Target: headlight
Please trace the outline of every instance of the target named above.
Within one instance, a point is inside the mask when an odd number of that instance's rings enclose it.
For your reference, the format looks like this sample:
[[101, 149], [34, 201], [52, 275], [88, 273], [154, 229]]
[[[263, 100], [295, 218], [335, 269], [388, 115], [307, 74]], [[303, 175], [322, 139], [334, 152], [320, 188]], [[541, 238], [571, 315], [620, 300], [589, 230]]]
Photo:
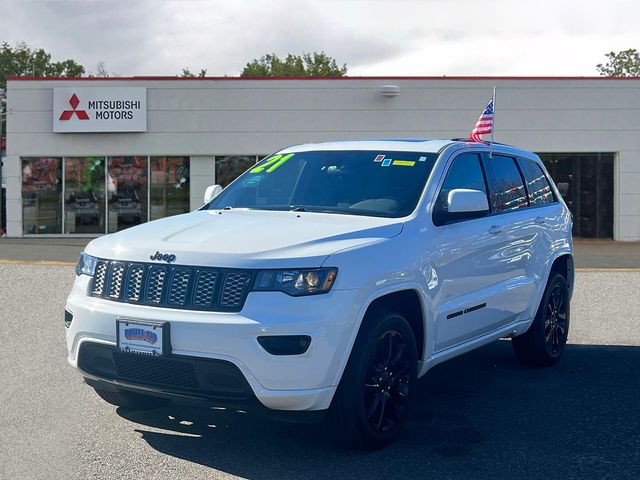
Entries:
[[255, 291], [281, 291], [293, 296], [311, 295], [316, 294], [327, 293], [331, 288], [335, 280], [337, 273], [337, 268], [318, 268], [314, 269], [271, 270], [259, 271], [253, 289]]
[[97, 258], [82, 252], [78, 260], [76, 267], [76, 276], [83, 274], [90, 276], [94, 275], [97, 262]]

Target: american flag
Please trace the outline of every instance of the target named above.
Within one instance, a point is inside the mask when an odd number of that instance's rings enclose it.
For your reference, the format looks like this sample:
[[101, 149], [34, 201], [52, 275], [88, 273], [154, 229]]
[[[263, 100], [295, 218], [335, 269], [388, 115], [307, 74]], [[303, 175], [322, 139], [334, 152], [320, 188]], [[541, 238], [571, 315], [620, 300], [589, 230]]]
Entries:
[[494, 98], [492, 97], [478, 119], [475, 126], [471, 132], [470, 137], [471, 141], [479, 142], [483, 141], [480, 135], [492, 133], [494, 118]]

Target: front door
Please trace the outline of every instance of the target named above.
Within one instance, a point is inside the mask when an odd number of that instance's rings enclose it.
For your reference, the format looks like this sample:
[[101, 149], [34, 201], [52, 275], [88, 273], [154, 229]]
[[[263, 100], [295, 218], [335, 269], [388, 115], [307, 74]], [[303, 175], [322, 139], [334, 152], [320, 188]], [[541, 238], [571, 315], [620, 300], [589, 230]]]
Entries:
[[478, 336], [487, 331], [497, 328], [503, 320], [494, 314], [492, 297], [497, 293], [496, 286], [505, 282], [509, 276], [501, 255], [507, 243], [507, 235], [501, 228], [492, 228], [492, 217], [469, 218], [453, 222], [447, 221], [446, 202], [449, 191], [458, 188], [474, 189], [489, 193], [478, 153], [464, 153], [454, 158], [448, 171], [434, 206], [433, 219], [436, 226], [433, 232], [434, 249], [437, 253], [432, 265], [431, 278], [439, 278], [438, 284], [427, 285], [432, 294], [432, 300], [436, 310], [435, 351], [441, 351]]

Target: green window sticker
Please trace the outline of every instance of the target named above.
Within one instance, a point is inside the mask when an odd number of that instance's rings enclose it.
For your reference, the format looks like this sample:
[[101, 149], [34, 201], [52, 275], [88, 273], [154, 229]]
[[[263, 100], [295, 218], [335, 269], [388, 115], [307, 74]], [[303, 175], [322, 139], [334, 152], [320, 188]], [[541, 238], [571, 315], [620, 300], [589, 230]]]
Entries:
[[279, 154], [270, 158], [263, 163], [257, 166], [250, 170], [250, 173], [255, 174], [260, 173], [266, 170], [266, 173], [270, 173], [274, 171], [282, 165], [287, 161], [295, 155], [293, 154], [289, 154], [284, 156]]

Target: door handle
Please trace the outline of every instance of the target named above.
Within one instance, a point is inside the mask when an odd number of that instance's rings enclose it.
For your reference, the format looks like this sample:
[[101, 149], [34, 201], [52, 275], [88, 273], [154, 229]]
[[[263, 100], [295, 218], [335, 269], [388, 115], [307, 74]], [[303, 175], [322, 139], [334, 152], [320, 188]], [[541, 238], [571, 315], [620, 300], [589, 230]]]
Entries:
[[540, 216], [535, 218], [535, 223], [538, 224], [544, 224], [546, 221], [546, 217], [542, 217]]
[[494, 234], [494, 235], [497, 234], [501, 233], [503, 229], [503, 226], [496, 225], [492, 225], [489, 230], [489, 233]]

